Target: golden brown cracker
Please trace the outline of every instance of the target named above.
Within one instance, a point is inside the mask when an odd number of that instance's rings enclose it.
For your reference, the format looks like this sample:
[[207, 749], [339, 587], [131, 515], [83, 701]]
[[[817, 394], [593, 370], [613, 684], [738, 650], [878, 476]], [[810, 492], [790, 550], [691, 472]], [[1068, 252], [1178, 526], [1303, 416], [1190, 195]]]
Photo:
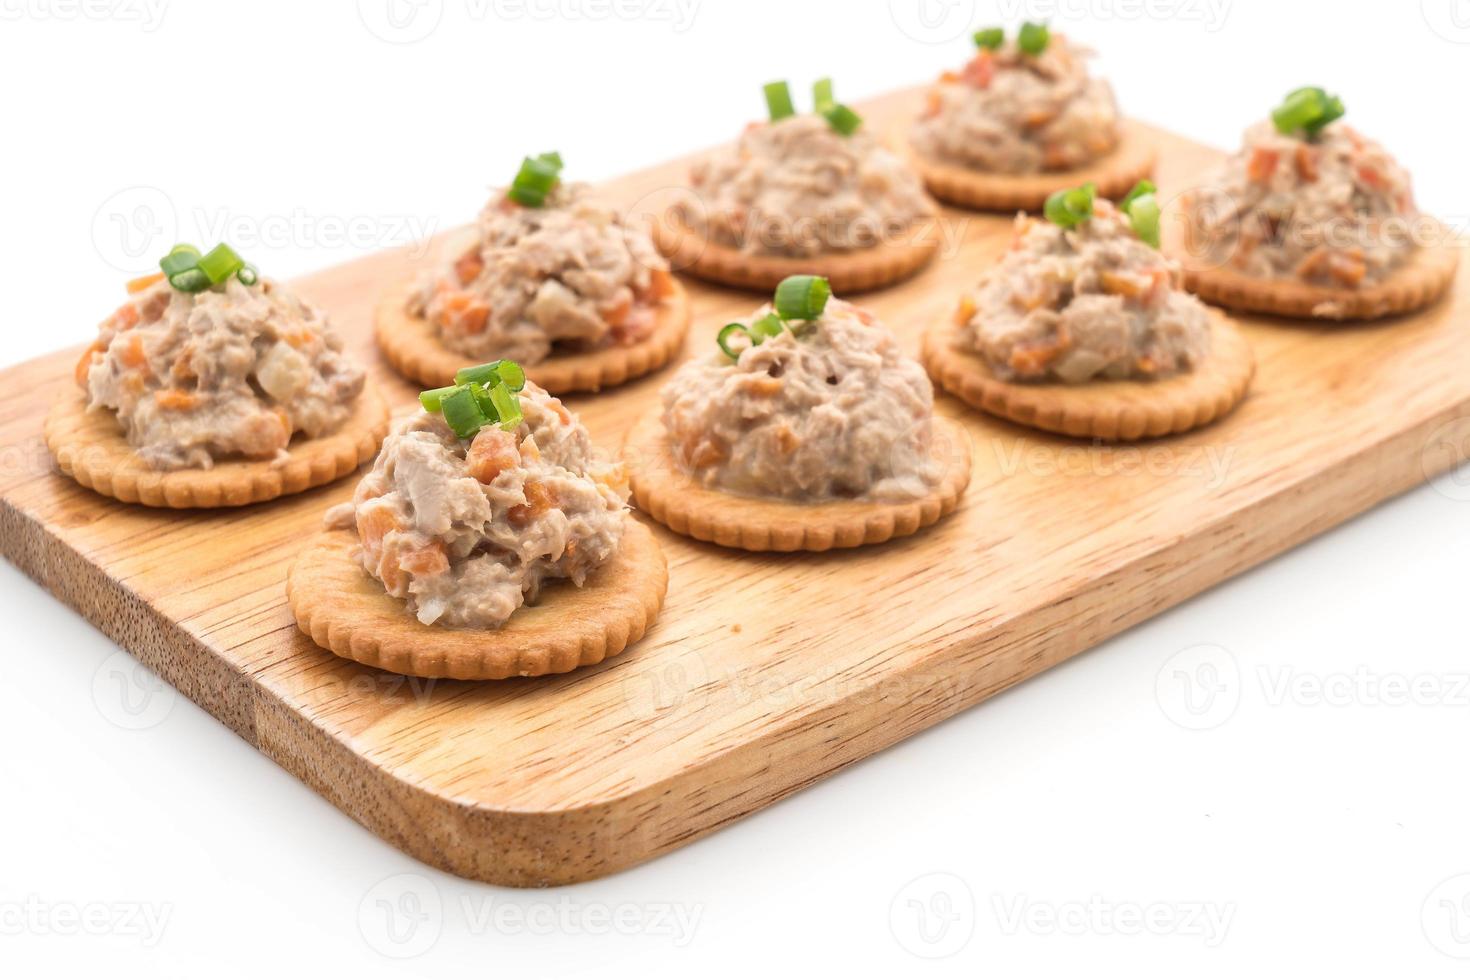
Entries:
[[422, 677], [487, 680], [563, 673], [613, 657], [644, 636], [658, 616], [668, 586], [666, 561], [650, 529], [629, 517], [618, 550], [578, 587], [565, 580], [548, 584], [535, 604], [521, 607], [498, 629], [474, 630], [425, 625], [407, 610], [404, 600], [389, 596], [352, 555], [359, 540], [352, 530], [325, 530], [307, 545], [288, 572], [287, 599], [302, 633], [338, 656], [392, 672]]
[[753, 254], [708, 240], [688, 227], [671, 211], [652, 223], [650, 230], [654, 243], [675, 268], [714, 282], [767, 293], [792, 275], [817, 275], [828, 279], [833, 292], [840, 295], [871, 290], [887, 286], [914, 275], [937, 255], [943, 240], [936, 216], [928, 227], [916, 227], [912, 241], [882, 242], [872, 247], [850, 251], [827, 253], [805, 258]]
[[354, 412], [336, 432], [315, 439], [293, 438], [284, 461], [225, 459], [206, 469], [153, 470], [145, 464], [124, 437], [114, 412], [102, 408], [88, 412], [84, 394], [69, 388], [53, 406], [45, 422], [45, 441], [62, 471], [87, 488], [127, 503], [179, 509], [243, 506], [301, 492], [343, 478], [374, 457], [388, 430], [390, 414], [386, 401], [370, 381], [356, 402]]
[[1034, 174], [1011, 174], [991, 173], [932, 159], [911, 148], [910, 158], [932, 195], [949, 204], [985, 211], [1040, 211], [1048, 196], [1058, 190], [1080, 186], [1089, 182], [1096, 184], [1098, 196], [1110, 199], [1122, 198], [1140, 180], [1152, 175], [1157, 159], [1156, 145], [1137, 125], [1125, 120], [1119, 144], [1105, 156], [1081, 168]]
[[1408, 262], [1390, 274], [1383, 282], [1359, 288], [1327, 287], [1294, 280], [1257, 278], [1226, 266], [1209, 265], [1190, 257], [1184, 249], [1174, 249], [1183, 269], [1185, 286], [1204, 300], [1234, 309], [1296, 318], [1339, 321], [1375, 319], [1422, 309], [1443, 297], [1454, 279], [1463, 245], [1453, 240], [1446, 231], [1431, 244], [1418, 248]]
[[806, 503], [731, 494], [702, 486], [678, 465], [670, 452], [666, 430], [659, 416], [648, 416], [627, 435], [623, 450], [635, 502], [646, 513], [679, 534], [728, 547], [752, 551], [821, 551], [880, 543], [896, 537], [910, 535], [954, 511], [971, 475], [969, 435], [960, 424], [942, 417], [934, 417], [933, 453], [942, 468], [939, 482], [927, 496], [910, 501], [894, 502], [858, 500]]
[[[640, 341], [627, 345], [611, 345], [592, 350], [570, 353], [555, 352], [543, 362], [522, 365], [528, 377], [553, 394], [597, 391], [645, 375], [667, 364], [683, 346], [691, 320], [691, 307], [684, 287], [674, 279], [674, 293], [659, 307], [653, 331]], [[451, 385], [456, 371], [475, 362], [471, 356], [452, 350], [443, 344], [429, 322], [407, 312], [408, 286], [390, 292], [379, 304], [375, 320], [375, 338], [386, 359], [401, 374], [430, 388]]]
[[1078, 384], [1009, 382], [996, 378], [980, 355], [952, 346], [958, 328], [950, 317], [925, 333], [920, 358], [937, 385], [972, 406], [1017, 423], [1070, 436], [1125, 441], [1175, 434], [1198, 428], [1224, 416], [1240, 402], [1255, 372], [1255, 357], [1241, 332], [1225, 315], [1211, 309], [1212, 345], [1210, 356], [1193, 370], [1159, 380], [1098, 380]]

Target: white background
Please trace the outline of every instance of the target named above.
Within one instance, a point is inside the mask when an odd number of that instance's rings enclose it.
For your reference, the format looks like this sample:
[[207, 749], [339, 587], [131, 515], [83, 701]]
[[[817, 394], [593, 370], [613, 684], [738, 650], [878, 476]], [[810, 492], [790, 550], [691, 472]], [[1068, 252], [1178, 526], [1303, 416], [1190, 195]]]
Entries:
[[[7, 639], [0, 670], [0, 971], [15, 977], [102, 971], [121, 977], [306, 975], [722, 975], [837, 969], [860, 975], [1237, 977], [1247, 972], [1463, 978], [1470, 950], [1470, 818], [1470, 669], [1462, 618], [1470, 487], [1449, 480], [1411, 493], [1052, 672], [682, 851], [601, 883], [540, 893], [488, 888], [435, 873], [380, 842], [181, 697], [119, 701], [133, 661], [8, 565], [0, 566]], [[126, 266], [148, 267], [167, 240], [227, 237], [271, 274], [288, 277], [466, 220], [524, 153], [559, 148], [575, 176], [594, 180], [723, 140], [761, 110], [760, 82], [833, 75], [848, 100], [927, 79], [967, 57], [966, 28], [1050, 11], [1045, 5], [929, 0], [925, 28], [911, 3], [638, 0], [632, 19], [566, 0], [429, 0], [405, 36], [384, 27], [385, 1], [208, 3], [129, 0], [0, 0], [0, 268], [5, 269], [5, 362], [84, 342], [117, 299]], [[1097, 1], [1062, 4], [1052, 22], [1095, 46], [1127, 112], [1223, 147], [1289, 88], [1316, 82], [1341, 91], [1356, 125], [1385, 142], [1415, 171], [1421, 205], [1461, 225], [1470, 212], [1462, 102], [1470, 80], [1470, 2]], [[402, 913], [417, 896], [426, 916], [404, 945], [385, 933], [382, 899]], [[617, 915], [621, 928], [593, 935], [597, 915]]]

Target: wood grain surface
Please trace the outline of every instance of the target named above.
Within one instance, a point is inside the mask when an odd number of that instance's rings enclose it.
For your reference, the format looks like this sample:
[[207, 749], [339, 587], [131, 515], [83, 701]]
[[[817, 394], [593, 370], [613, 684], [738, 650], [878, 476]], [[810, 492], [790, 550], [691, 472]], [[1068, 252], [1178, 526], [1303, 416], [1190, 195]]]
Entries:
[[[286, 568], [326, 508], [351, 496], [353, 478], [288, 499], [226, 512], [163, 513], [102, 498], [59, 474], [40, 440], [47, 405], [68, 391], [75, 350], [7, 369], [0, 385], [0, 543], [9, 559], [240, 735], [386, 841], [430, 864], [470, 878], [521, 886], [573, 882], [607, 874], [687, 843], [1039, 672], [1443, 470], [1463, 456], [1470, 429], [1470, 294], [1462, 274], [1449, 301], [1416, 316], [1365, 326], [1320, 326], [1241, 318], [1260, 362], [1252, 393], [1223, 423], [1181, 437], [1137, 446], [1099, 446], [1010, 427], [941, 397], [940, 412], [963, 419], [973, 441], [974, 479], [956, 514], [917, 536], [866, 549], [815, 555], [742, 554], [654, 530], [669, 559], [668, 601], [655, 628], [625, 655], [558, 678], [496, 682], [413, 682], [333, 657], [298, 632], [284, 598]], [[863, 298], [916, 354], [919, 338], [1006, 243], [1007, 219], [946, 211], [944, 230], [963, 239], [907, 284]], [[371, 313], [379, 291], [407, 274], [406, 254], [394, 251], [309, 276], [294, 285], [326, 308], [399, 409], [410, 407], [412, 388], [395, 379], [371, 346]], [[636, 419], [653, 410], [668, 369], [610, 392], [568, 400], [610, 450]], [[720, 324], [754, 307], [759, 298], [689, 282], [696, 317], [688, 350], [706, 350]], [[608, 193], [643, 214], [660, 210], [661, 192], [684, 179], [686, 160], [613, 182]], [[1154, 130], [1165, 193], [1216, 157], [1215, 153]], [[863, 107], [870, 124], [892, 129], [919, 96], [908, 91]]]

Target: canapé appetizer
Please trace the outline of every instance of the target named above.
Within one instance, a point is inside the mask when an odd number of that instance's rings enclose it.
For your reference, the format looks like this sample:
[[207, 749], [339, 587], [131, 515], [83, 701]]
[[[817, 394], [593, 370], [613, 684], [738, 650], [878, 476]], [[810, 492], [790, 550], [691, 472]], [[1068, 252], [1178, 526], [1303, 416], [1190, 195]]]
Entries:
[[583, 425], [555, 398], [527, 378], [517, 363], [503, 360], [458, 371], [455, 385], [421, 393], [422, 411], [395, 424], [370, 472], [358, 484], [353, 500], [330, 509], [325, 532], [307, 547], [288, 575], [288, 598], [302, 632], [340, 656], [400, 673], [468, 679], [490, 679], [564, 672], [615, 655], [643, 635], [659, 613], [667, 583], [666, 563], [650, 532], [627, 514], [628, 490], [621, 463], [600, 460]]
[[909, 276], [934, 257], [942, 241], [936, 207], [907, 163], [864, 128], [862, 120], [852, 109], [834, 100], [830, 79], [814, 85], [815, 112], [797, 115], [785, 81], [765, 86], [770, 120], [750, 124], [734, 145], [717, 151], [692, 167], [689, 191], [654, 226], [656, 242], [677, 267], [712, 280], [766, 292], [791, 275], [811, 272], [825, 276], [839, 292], [876, 288]]
[[226, 244], [204, 254], [189, 244], [176, 246], [160, 263], [163, 271], [129, 283], [129, 299], [100, 325], [99, 336], [78, 362], [75, 376], [79, 391], [62, 396], [46, 421], [46, 440], [62, 469], [87, 487], [127, 502], [179, 508], [245, 505], [330, 482], [352, 471], [375, 452], [387, 428], [389, 412], [320, 310], [247, 264]]
[[1367, 319], [1417, 309], [1441, 297], [1454, 277], [1459, 250], [1447, 229], [1416, 209], [1408, 173], [1379, 145], [1340, 120], [1345, 110], [1341, 100], [1317, 87], [1292, 91], [1270, 117], [1246, 130], [1243, 147], [1182, 197], [1177, 232], [1172, 243], [1184, 266], [1187, 285], [1205, 299], [1245, 310], [1322, 319]]
[[635, 499], [642, 510], [680, 534], [748, 550], [821, 550], [875, 543], [915, 532], [953, 510], [970, 477], [968, 440], [960, 426], [934, 414], [932, 388], [920, 365], [903, 355], [889, 332], [868, 310], [831, 297], [826, 280], [802, 275], [780, 283], [772, 303], [759, 308], [748, 319], [724, 326], [708, 355], [685, 364], [663, 390], [663, 415], [649, 417], [631, 431], [623, 448]]
[[1180, 288], [1178, 266], [1159, 251], [1160, 208], [1153, 184], [1142, 181], [1117, 206], [1097, 198], [1091, 186], [1058, 192], [1045, 204], [1045, 219], [1018, 216], [1011, 248], [960, 303], [955, 317], [930, 329], [923, 342], [923, 360], [937, 384], [973, 406], [1022, 424], [1071, 435], [1121, 441], [1180, 432], [1209, 423], [1229, 411], [1242, 398], [1254, 371], [1254, 357], [1232, 322]]
[[913, 123], [910, 138], [916, 165], [932, 193], [949, 203], [989, 210], [1037, 210], [1054, 191], [1092, 182], [1100, 196], [1116, 198], [1152, 172], [1157, 152], [1137, 127], [1121, 119], [1109, 82], [1088, 73], [1089, 52], [1041, 24], [1027, 22], [1013, 38], [1000, 27], [984, 29], [974, 35], [977, 52], [961, 71], [946, 71], [928, 93], [920, 118]]
[[377, 311], [376, 338], [386, 357], [401, 374], [426, 385], [445, 385], [466, 360], [492, 358], [516, 359], [542, 388], [558, 393], [599, 390], [645, 374], [664, 365], [682, 345], [691, 318], [685, 293], [643, 230], [625, 225], [616, 210], [598, 201], [589, 185], [561, 181], [561, 157], [551, 152], [524, 160], [516, 178], [484, 207], [471, 240], [453, 245], [451, 260], [407, 288], [389, 293]]

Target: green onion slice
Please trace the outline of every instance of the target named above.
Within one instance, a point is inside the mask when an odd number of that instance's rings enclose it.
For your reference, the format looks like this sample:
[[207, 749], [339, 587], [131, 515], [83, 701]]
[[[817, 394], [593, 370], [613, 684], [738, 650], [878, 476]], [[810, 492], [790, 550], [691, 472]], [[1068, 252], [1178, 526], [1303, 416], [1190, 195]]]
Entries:
[[207, 276], [211, 285], [219, 285], [240, 271], [245, 264], [242, 258], [227, 244], [222, 243], [197, 260], [197, 268]]
[[553, 151], [536, 156], [524, 158], [520, 169], [507, 192], [507, 197], [517, 203], [527, 207], [542, 207], [547, 197], [559, 182], [563, 163], [559, 153]]
[[497, 414], [499, 427], [506, 431], [512, 431], [523, 422], [523, 416], [519, 400], [516, 395], [504, 381], [489, 389], [489, 397]]
[[442, 402], [443, 398], [458, 389], [459, 385], [453, 385], [420, 392], [419, 399], [421, 406], [427, 411], [432, 413], [441, 411]]
[[[717, 335], [717, 343], [724, 354], [733, 360], [738, 360], [742, 351], [758, 344], [758, 340], [742, 323], [732, 322], [723, 327]], [[747, 348], [734, 349], [730, 345], [730, 340], [737, 334], [744, 336], [748, 343]]]
[[491, 421], [470, 386], [463, 385], [455, 387], [440, 399], [440, 409], [446, 422], [454, 433], [461, 439], [472, 438], [483, 426]]
[[196, 247], [186, 244], [179, 244], [174, 246], [166, 256], [160, 260], [159, 265], [164, 274], [169, 277], [196, 267], [201, 254]]
[[1018, 36], [1018, 45], [1021, 51], [1028, 55], [1037, 56], [1044, 52], [1050, 41], [1050, 35], [1048, 27], [1043, 23], [1028, 22], [1023, 23]]
[[211, 283], [207, 274], [197, 267], [184, 270], [169, 277], [169, 282], [172, 287], [181, 292], [190, 293], [200, 292], [210, 287]]
[[1132, 228], [1141, 240], [1156, 249], [1160, 247], [1161, 208], [1154, 193], [1144, 193], [1133, 199], [1127, 212]]
[[851, 136], [862, 124], [862, 118], [850, 108], [842, 104], [836, 104], [821, 112], [833, 129], [844, 136]]
[[823, 113], [836, 105], [833, 90], [833, 83], [831, 78], [823, 78], [813, 84], [814, 107], [818, 113]]
[[978, 47], [989, 50], [995, 50], [1003, 44], [1005, 39], [1005, 30], [999, 26], [976, 31], [973, 36], [974, 42]]
[[784, 320], [814, 320], [820, 317], [831, 294], [829, 281], [821, 277], [804, 275], [788, 277], [779, 284], [774, 294], [774, 304], [777, 314]]
[[236, 277], [243, 285], [252, 286], [258, 283], [259, 279], [259, 274], [257, 269], [252, 265], [247, 263], [236, 273]]
[[1312, 139], [1328, 124], [1342, 117], [1345, 113], [1345, 107], [1341, 99], [1319, 87], [1305, 87], [1292, 91], [1272, 113], [1272, 120], [1278, 131], [1284, 135], [1291, 135], [1300, 131]]
[[1119, 203], [1117, 208], [1127, 214], [1133, 201], [1142, 196], [1156, 194], [1157, 188], [1153, 182], [1145, 178], [1138, 181]]
[[499, 360], [489, 363], [461, 369], [454, 376], [455, 385], [478, 384], [488, 388], [503, 382], [511, 391], [518, 392], [524, 388], [526, 381], [525, 372], [518, 363], [508, 360]]
[[1081, 187], [1056, 191], [1048, 197], [1044, 205], [1043, 212], [1047, 220], [1063, 228], [1072, 228], [1091, 218], [1096, 194], [1095, 184], [1089, 182]]
[[795, 111], [788, 83], [783, 80], [766, 84], [763, 89], [770, 120], [774, 122], [794, 115]]
[[750, 330], [756, 335], [756, 344], [764, 339], [778, 336], [783, 330], [785, 325], [782, 319], [775, 313], [769, 313], [753, 322]]

